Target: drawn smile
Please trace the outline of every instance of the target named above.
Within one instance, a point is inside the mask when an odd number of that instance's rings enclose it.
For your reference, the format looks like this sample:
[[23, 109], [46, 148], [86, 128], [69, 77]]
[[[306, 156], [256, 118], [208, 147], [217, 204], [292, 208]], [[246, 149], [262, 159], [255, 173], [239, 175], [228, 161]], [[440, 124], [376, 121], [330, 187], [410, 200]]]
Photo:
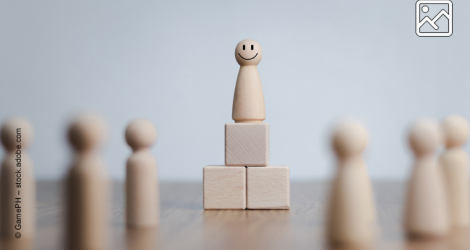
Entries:
[[245, 60], [251, 60], [255, 58], [258, 54], [257, 52], [256, 55], [253, 57], [248, 59], [243, 57], [243, 56], [240, 55], [240, 53], [238, 53], [239, 56]]

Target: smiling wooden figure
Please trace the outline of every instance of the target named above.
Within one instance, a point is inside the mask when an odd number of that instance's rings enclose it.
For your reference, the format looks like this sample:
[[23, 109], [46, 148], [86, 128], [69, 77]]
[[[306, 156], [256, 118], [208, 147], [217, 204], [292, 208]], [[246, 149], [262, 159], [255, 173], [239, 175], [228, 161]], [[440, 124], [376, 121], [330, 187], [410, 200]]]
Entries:
[[264, 99], [262, 87], [257, 67], [262, 57], [262, 50], [258, 42], [250, 39], [245, 39], [238, 43], [235, 50], [235, 56], [238, 63], [241, 66], [239, 72], [236, 83], [233, 105], [232, 118], [236, 123], [261, 123], [266, 119]]

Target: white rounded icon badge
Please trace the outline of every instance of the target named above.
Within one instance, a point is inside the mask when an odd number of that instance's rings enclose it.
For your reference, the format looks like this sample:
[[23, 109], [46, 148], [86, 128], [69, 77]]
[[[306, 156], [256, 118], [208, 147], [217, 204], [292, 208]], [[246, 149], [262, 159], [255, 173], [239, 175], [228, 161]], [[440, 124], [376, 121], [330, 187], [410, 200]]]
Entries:
[[448, 37], [452, 35], [453, 29], [453, 3], [449, 0], [420, 0], [416, 2], [416, 20], [415, 22], [416, 34], [421, 37]]

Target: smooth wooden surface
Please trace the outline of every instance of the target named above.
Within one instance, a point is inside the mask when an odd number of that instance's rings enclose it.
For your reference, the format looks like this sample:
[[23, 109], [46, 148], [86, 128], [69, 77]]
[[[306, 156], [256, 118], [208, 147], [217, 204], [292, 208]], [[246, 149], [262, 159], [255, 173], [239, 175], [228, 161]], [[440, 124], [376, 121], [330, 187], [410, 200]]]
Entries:
[[203, 205], [205, 209], [246, 209], [246, 167], [206, 166], [203, 170], [203, 192], [204, 200]]
[[[117, 250], [124, 249], [238, 249], [327, 249], [324, 242], [324, 228], [327, 190], [328, 186], [326, 182], [304, 183], [292, 183], [291, 184], [291, 210], [202, 210], [202, 183], [161, 183], [161, 222], [159, 230], [128, 230], [125, 225], [124, 184], [113, 185], [112, 228], [112, 247]], [[404, 190], [404, 184], [395, 182], [374, 182], [373, 186], [377, 205], [378, 218], [381, 229], [381, 238], [376, 249], [406, 249], [410, 250], [427, 249], [447, 249], [451, 245], [456, 249], [469, 249], [468, 240], [470, 235], [466, 230], [454, 233], [452, 237], [433, 241], [403, 241], [402, 218]], [[64, 211], [60, 197], [63, 190], [58, 183], [38, 182], [38, 227], [36, 249], [53, 250], [60, 248], [63, 237], [63, 225]], [[148, 246], [153, 248], [143, 248]]]
[[126, 164], [126, 183], [127, 225], [134, 227], [156, 227], [159, 223], [159, 194], [158, 165], [157, 160], [151, 153], [150, 148], [155, 144], [157, 137], [157, 132], [156, 128], [150, 121], [143, 119], [138, 119], [133, 121], [127, 126], [125, 134], [126, 141], [133, 151]]
[[225, 126], [225, 166], [265, 166], [269, 165], [269, 123], [227, 123]]
[[260, 45], [256, 41], [249, 39], [245, 39], [238, 43], [235, 52], [236, 61], [240, 64], [240, 68], [236, 82], [232, 112], [232, 119], [237, 123], [253, 122], [258, 123], [266, 119], [264, 98], [261, 81], [258, 71], [257, 66], [261, 60], [262, 56], [262, 50]]
[[371, 184], [366, 164], [363, 159], [362, 154], [368, 143], [368, 135], [367, 131], [360, 121], [355, 121], [351, 120], [342, 122], [337, 125], [331, 139], [333, 150], [337, 158], [334, 177], [329, 194], [329, 202], [326, 228], [328, 237], [331, 243], [345, 245], [357, 244], [358, 245], [370, 245], [375, 239], [377, 230], [376, 221], [376, 211]]
[[415, 155], [408, 186], [407, 193], [405, 213], [406, 228], [408, 234], [418, 237], [429, 237], [427, 238], [441, 237], [449, 232], [449, 219], [446, 192], [441, 172], [435, 155], [440, 143], [441, 136], [437, 122], [428, 118], [416, 120], [410, 128], [408, 136], [411, 150]]
[[34, 178], [34, 164], [29, 155], [29, 147], [34, 137], [33, 127], [27, 119], [19, 117], [9, 119], [2, 124], [0, 131], [0, 138], [6, 152], [0, 167], [0, 238], [6, 239], [15, 240], [18, 235], [26, 239], [35, 237], [36, 227], [36, 181]]
[[290, 205], [290, 171], [289, 166], [275, 166], [272, 165], [264, 167], [247, 167], [247, 209], [289, 209]]

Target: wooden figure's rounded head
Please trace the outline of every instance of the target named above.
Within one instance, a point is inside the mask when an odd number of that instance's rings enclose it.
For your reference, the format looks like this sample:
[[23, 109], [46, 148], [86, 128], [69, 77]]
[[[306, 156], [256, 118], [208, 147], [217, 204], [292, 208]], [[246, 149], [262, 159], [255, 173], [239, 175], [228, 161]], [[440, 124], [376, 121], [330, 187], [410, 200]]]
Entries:
[[23, 149], [29, 147], [33, 139], [33, 127], [31, 123], [27, 119], [20, 117], [13, 117], [6, 120], [1, 127], [0, 132], [1, 141], [7, 151], [11, 151], [16, 150], [18, 145]]
[[237, 61], [240, 66], [254, 65], [255, 66], [259, 64], [261, 60], [262, 56], [262, 50], [258, 42], [255, 41], [251, 39], [245, 39], [238, 43], [235, 50], [235, 56]]
[[414, 122], [411, 126], [409, 130], [409, 144], [413, 152], [417, 155], [421, 155], [430, 154], [434, 153], [442, 142], [441, 134], [439, 128], [438, 123], [431, 119], [425, 118], [421, 118]]
[[332, 140], [332, 145], [335, 152], [341, 158], [360, 154], [364, 151], [368, 143], [368, 135], [367, 131], [363, 125], [359, 121], [350, 120], [341, 123], [337, 125], [333, 133]]
[[150, 121], [143, 119], [139, 119], [131, 122], [127, 127], [125, 133], [125, 137], [128, 144], [134, 151], [144, 148], [148, 148], [152, 146], [155, 142], [157, 138], [157, 131], [155, 126]]
[[469, 136], [469, 125], [465, 118], [457, 115], [449, 115], [442, 120], [441, 125], [441, 129], [445, 145], [449, 148], [462, 146], [467, 140]]
[[105, 140], [107, 131], [105, 122], [100, 116], [96, 115], [84, 115], [77, 118], [70, 124], [68, 132], [68, 138], [70, 143], [75, 150], [79, 152], [83, 152], [90, 151], [99, 146], [103, 144]]

